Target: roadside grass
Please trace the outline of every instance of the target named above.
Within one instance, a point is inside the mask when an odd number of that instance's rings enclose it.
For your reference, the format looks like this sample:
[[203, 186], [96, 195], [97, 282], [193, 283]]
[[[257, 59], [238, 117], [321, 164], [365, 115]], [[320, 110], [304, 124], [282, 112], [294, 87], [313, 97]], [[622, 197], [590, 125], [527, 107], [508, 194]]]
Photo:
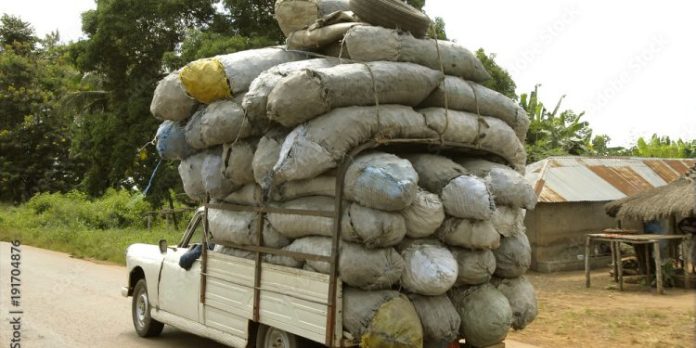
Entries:
[[[150, 231], [146, 228], [143, 214], [151, 209], [150, 205], [137, 195], [123, 190], [111, 190], [102, 197], [92, 201], [79, 192], [72, 192], [65, 194], [40, 194], [21, 206], [0, 205], [0, 240], [5, 241], [19, 240], [23, 244], [68, 253], [78, 258], [92, 259], [120, 264], [125, 264], [125, 251], [128, 245], [135, 243], [157, 244], [160, 239], [166, 239], [169, 243], [177, 242], [182, 234], [186, 222], [180, 223], [180, 231], [161, 222], [155, 222]], [[185, 216], [181, 221], [187, 221]]]

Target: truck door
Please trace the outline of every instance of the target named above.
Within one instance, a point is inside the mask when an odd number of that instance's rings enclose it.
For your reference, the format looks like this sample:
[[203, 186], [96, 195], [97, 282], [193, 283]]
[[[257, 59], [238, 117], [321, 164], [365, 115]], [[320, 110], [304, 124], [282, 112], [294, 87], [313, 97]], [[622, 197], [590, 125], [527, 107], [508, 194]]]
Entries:
[[179, 260], [183, 254], [187, 252], [194, 242], [202, 242], [203, 230], [202, 215], [199, 211], [194, 217], [189, 225], [185, 234], [179, 246], [176, 250], [170, 249], [164, 257], [159, 284], [159, 301], [160, 309], [183, 318], [197, 322], [201, 321], [199, 317], [200, 294], [201, 278], [201, 263], [199, 259], [195, 261], [190, 269], [186, 270], [179, 266]]

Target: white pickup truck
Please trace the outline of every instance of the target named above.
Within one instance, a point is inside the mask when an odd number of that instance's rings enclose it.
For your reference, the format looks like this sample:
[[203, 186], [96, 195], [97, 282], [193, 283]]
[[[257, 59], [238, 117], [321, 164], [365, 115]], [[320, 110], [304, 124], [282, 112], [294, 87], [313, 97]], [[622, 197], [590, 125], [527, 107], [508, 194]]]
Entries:
[[204, 231], [205, 219], [205, 210], [201, 207], [196, 212], [177, 247], [167, 246], [166, 241], [160, 241], [160, 245], [134, 244], [128, 247], [126, 256], [129, 275], [127, 287], [122, 288], [122, 296], [132, 296], [132, 316], [136, 332], [143, 337], [157, 336], [166, 324], [235, 347], [268, 347], [289, 348], [309, 346], [309, 340], [331, 347], [343, 347], [354, 346], [351, 339], [344, 337], [342, 321], [342, 295], [340, 279], [334, 276], [269, 264], [231, 256], [203, 249], [202, 255], [188, 271], [179, 266], [180, 257], [195, 243], [207, 244]]

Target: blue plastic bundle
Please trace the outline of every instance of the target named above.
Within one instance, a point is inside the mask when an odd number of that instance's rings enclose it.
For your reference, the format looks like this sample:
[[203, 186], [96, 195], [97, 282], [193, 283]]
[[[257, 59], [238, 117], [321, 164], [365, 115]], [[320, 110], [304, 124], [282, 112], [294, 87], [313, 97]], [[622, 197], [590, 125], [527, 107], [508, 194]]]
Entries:
[[157, 132], [156, 139], [157, 139], [156, 146], [157, 151], [161, 158], [165, 160], [181, 160], [197, 152], [186, 141], [184, 133], [184, 128], [180, 126], [177, 122], [167, 120], [160, 125]]

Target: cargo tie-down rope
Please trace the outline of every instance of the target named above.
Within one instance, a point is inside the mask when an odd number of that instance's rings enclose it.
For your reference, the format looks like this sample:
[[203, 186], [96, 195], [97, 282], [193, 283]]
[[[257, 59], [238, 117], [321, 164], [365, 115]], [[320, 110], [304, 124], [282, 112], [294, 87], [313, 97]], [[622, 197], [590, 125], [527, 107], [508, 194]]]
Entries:
[[430, 28], [433, 39], [435, 43], [436, 51], [441, 73], [443, 74], [443, 79], [441, 82], [442, 88], [444, 92], [445, 119], [445, 126], [442, 131], [443, 132], [438, 132], [440, 140], [441, 145], [445, 145], [444, 135], [448, 129], [449, 125], [448, 95], [448, 91], [445, 85], [446, 81], [445, 77], [446, 77], [440, 51], [439, 43], [437, 38], [437, 34], [434, 23]]
[[[146, 196], [151, 188], [155, 177], [162, 162], [162, 158], [160, 158], [157, 163], [148, 181], [148, 183], [144, 191], [143, 190], [143, 195]], [[137, 153], [139, 153], [145, 149], [148, 145], [152, 145], [155, 146], [158, 138], [156, 134], [153, 139], [142, 146], [137, 150]]]

